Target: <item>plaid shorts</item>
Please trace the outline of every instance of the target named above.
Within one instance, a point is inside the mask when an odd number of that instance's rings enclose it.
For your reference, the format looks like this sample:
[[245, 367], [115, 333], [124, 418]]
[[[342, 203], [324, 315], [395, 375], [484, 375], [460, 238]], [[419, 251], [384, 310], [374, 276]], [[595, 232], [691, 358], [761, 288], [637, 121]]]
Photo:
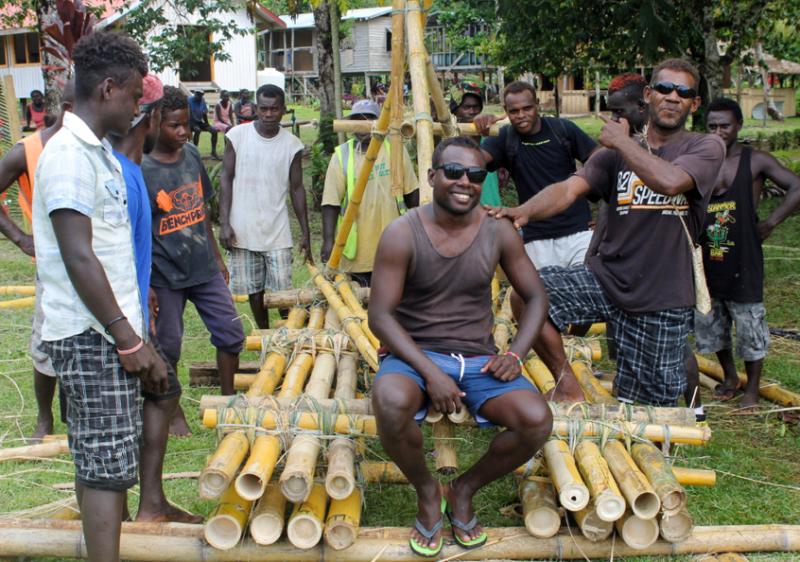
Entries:
[[736, 349], [737, 355], [746, 361], [757, 361], [762, 359], [766, 356], [770, 340], [769, 329], [766, 320], [766, 311], [763, 303], [741, 303], [712, 299], [712, 310], [706, 316], [695, 311], [694, 320], [696, 345], [699, 353], [715, 353], [719, 351], [733, 349], [733, 344], [731, 327], [735, 325], [736, 333]]
[[230, 274], [230, 289], [233, 294], [244, 294], [248, 295], [263, 291], [274, 291], [292, 289], [292, 248], [261, 252], [257, 252], [239, 248], [233, 248], [230, 252], [229, 266]]
[[586, 265], [569, 268], [551, 267], [542, 269], [539, 273], [544, 283], [550, 303], [549, 317], [562, 333], [570, 324], [588, 324], [605, 321], [617, 347], [617, 374], [614, 385], [619, 401], [642, 403], [657, 406], [674, 406], [685, 389], [686, 381], [683, 361], [684, 343], [688, 334], [687, 324], [691, 308], [678, 308], [638, 314], [627, 313], [610, 302], [596, 279]]
[[124, 491], [136, 484], [138, 476], [138, 461], [142, 426], [139, 379], [123, 371], [115, 346], [96, 331], [90, 329], [80, 334], [52, 342], [44, 342], [43, 346], [51, 359], [67, 403], [68, 440], [76, 470], [76, 481], [91, 488], [115, 491]]

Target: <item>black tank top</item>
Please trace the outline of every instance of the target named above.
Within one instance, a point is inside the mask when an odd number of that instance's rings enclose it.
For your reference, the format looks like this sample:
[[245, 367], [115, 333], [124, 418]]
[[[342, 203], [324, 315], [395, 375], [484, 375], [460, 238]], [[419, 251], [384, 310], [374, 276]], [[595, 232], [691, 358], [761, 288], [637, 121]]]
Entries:
[[491, 296], [491, 282], [500, 254], [497, 232], [498, 222], [487, 216], [483, 216], [481, 225], [472, 243], [459, 256], [443, 257], [434, 247], [424, 228], [419, 215], [421, 209], [414, 209], [398, 220], [406, 220], [413, 235], [413, 251], [401, 301], [395, 310], [395, 317], [420, 348], [441, 353], [461, 353], [467, 355], [487, 355], [496, 353], [492, 335], [493, 319]]
[[751, 166], [752, 149], [743, 146], [735, 179], [726, 192], [719, 195], [712, 194], [707, 210], [702, 237], [705, 271], [711, 296], [718, 299], [747, 303], [763, 301], [763, 256], [761, 242], [756, 227], [758, 220], [753, 196]]

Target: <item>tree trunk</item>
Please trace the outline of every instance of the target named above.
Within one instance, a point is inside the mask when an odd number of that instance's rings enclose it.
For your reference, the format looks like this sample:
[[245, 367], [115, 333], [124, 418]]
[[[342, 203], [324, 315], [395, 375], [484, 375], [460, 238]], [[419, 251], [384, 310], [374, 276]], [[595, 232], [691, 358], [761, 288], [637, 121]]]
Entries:
[[763, 112], [762, 125], [766, 127], [767, 117], [768, 115], [774, 119], [779, 121], [783, 121], [783, 116], [775, 104], [773, 100], [770, 99], [771, 87], [769, 83], [769, 76], [768, 67], [766, 62], [762, 43], [760, 41], [755, 44], [755, 52], [759, 67], [762, 81], [763, 93], [763, 100], [764, 108]]
[[[60, 114], [61, 90], [71, 74], [70, 68], [63, 68], [65, 63], [47, 50], [40, 50], [42, 74], [45, 88], [45, 106], [49, 114], [56, 115]], [[35, 4], [39, 35], [43, 42], [45, 35], [44, 30], [49, 26], [61, 21], [58, 12], [55, 0], [39, 0]]]
[[326, 154], [331, 154], [336, 146], [337, 138], [333, 131], [332, 123], [335, 115], [335, 97], [333, 50], [331, 23], [331, 9], [328, 2], [322, 2], [313, 11], [315, 24], [317, 31], [317, 42], [316, 47], [317, 51], [319, 84], [318, 95], [320, 103], [320, 120], [318, 142], [322, 143]]
[[[343, 119], [342, 96], [342, 82], [340, 52], [340, 35], [339, 31], [340, 23], [340, 15], [337, 1], [330, 2], [331, 34], [333, 68], [334, 78], [334, 103], [336, 119]], [[338, 133], [338, 143], [344, 143], [346, 139], [344, 133]]]

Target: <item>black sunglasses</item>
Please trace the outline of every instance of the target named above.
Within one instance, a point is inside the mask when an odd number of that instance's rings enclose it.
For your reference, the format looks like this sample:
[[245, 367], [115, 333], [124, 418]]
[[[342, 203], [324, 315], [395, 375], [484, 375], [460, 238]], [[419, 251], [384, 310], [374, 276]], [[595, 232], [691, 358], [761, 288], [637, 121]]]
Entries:
[[676, 84], [671, 82], [661, 81], [652, 85], [652, 88], [659, 93], [663, 95], [668, 95], [674, 91], [677, 91], [679, 97], [686, 99], [694, 98], [697, 94], [695, 89], [680, 84]]
[[485, 179], [488, 173], [486, 169], [479, 167], [466, 167], [460, 164], [454, 163], [445, 163], [434, 168], [437, 170], [442, 169], [445, 177], [450, 180], [458, 180], [466, 173], [468, 181], [472, 183], [482, 183]]

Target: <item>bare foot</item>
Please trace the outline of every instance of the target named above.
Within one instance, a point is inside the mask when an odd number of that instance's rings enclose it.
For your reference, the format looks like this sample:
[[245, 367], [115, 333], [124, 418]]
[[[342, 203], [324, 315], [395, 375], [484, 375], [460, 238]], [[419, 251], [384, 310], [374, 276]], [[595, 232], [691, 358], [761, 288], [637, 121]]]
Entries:
[[198, 524], [203, 522], [204, 518], [202, 516], [189, 513], [170, 504], [166, 503], [161, 511], [155, 512], [144, 512], [141, 508], [136, 517], [136, 522], [172, 522]]
[[584, 394], [575, 376], [571, 373], [567, 372], [563, 372], [554, 389], [550, 391], [550, 397], [547, 399], [558, 402], [582, 402], [586, 401]]
[[33, 443], [40, 443], [44, 436], [48, 435], [53, 433], [53, 419], [51, 418], [48, 420], [38, 420], [37, 425], [34, 431], [28, 439], [28, 442]]
[[182, 409], [179, 404], [170, 422], [169, 429], [169, 435], [180, 438], [192, 436], [192, 434]]
[[[475, 515], [472, 505], [472, 493], [460, 486], [457, 478], [444, 487], [444, 494], [448, 503], [448, 507], [452, 519], [457, 519], [462, 523], [466, 525], [472, 520]], [[483, 532], [483, 528], [480, 524], [476, 524], [471, 530], [467, 531], [460, 529], [456, 526], [452, 524], [452, 532], [457, 535], [462, 542], [469, 542], [479, 537]]]
[[[442, 521], [443, 515], [441, 511], [441, 504], [442, 490], [437, 482], [434, 489], [427, 493], [418, 493], [418, 510], [417, 517], [422, 525], [427, 529], [432, 529], [438, 522]], [[442, 533], [441, 527], [430, 539], [423, 536], [416, 528], [412, 528], [411, 539], [415, 540], [420, 546], [430, 549], [435, 549], [439, 544]]]
[[725, 402], [733, 399], [741, 388], [738, 381], [732, 382], [726, 380], [714, 388], [712, 395], [713, 399], [721, 402]]

